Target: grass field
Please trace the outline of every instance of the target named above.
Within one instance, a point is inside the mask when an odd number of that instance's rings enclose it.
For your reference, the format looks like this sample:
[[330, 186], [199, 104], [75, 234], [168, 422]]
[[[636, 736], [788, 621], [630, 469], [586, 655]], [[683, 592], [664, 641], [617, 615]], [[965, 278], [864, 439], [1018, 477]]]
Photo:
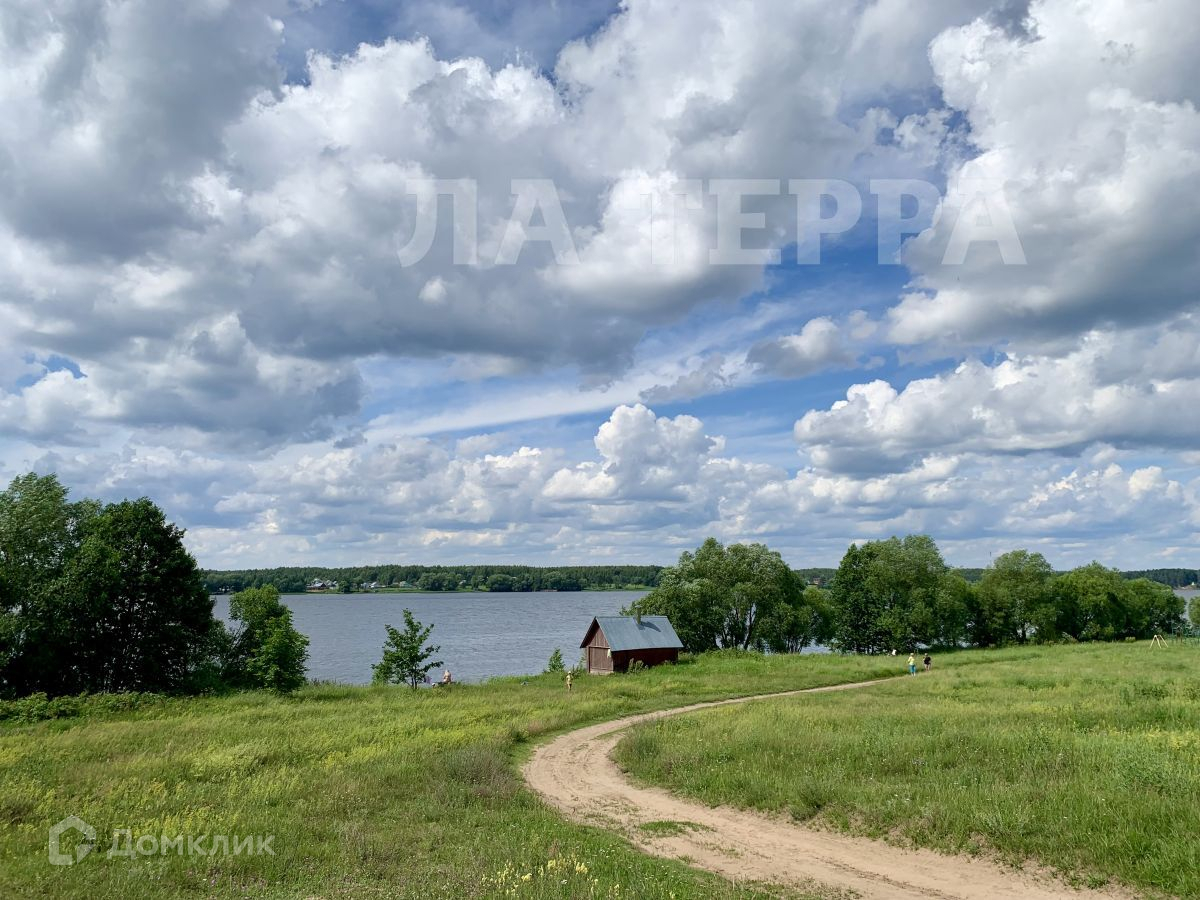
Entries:
[[[523, 788], [516, 768], [534, 739], [583, 723], [705, 699], [853, 681], [896, 672], [896, 660], [812, 656], [772, 657], [717, 655], [624, 677], [580, 678], [569, 698], [558, 679], [546, 677], [414, 692], [404, 688], [311, 687], [288, 699], [259, 694], [155, 703], [141, 709], [0, 728], [0, 897], [467, 897], [472, 896], [680, 898], [755, 896], [755, 892], [634, 851], [619, 837], [565, 823]], [[272, 835], [273, 855], [164, 855], [105, 858], [120, 829], [142, 836], [186, 837]], [[71, 867], [48, 864], [48, 828], [68, 815], [77, 815], [98, 830], [97, 850]], [[211, 837], [198, 846], [213, 849]]]
[[[618, 762], [635, 776], [707, 802], [780, 812], [806, 823], [945, 850], [995, 854], [1008, 863], [1039, 862], [1084, 883], [1121, 882], [1154, 896], [1200, 897], [1200, 647], [1153, 648], [1143, 643], [1021, 649], [950, 657], [933, 672], [860, 691], [756, 703], [674, 718], [639, 727], [618, 747]], [[960, 665], [986, 658], [991, 665]]]

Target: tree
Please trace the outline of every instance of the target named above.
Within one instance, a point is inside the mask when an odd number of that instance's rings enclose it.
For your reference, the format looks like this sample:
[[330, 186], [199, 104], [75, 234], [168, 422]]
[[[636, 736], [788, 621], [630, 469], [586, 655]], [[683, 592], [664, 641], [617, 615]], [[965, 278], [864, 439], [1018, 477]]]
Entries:
[[1051, 601], [1049, 589], [1054, 576], [1053, 569], [1042, 554], [1020, 549], [1000, 554], [984, 572], [977, 589], [973, 614], [972, 635], [975, 643], [983, 646], [1025, 642], [1035, 634], [1042, 642], [1056, 637], [1056, 617], [1044, 609]]
[[832, 580], [830, 598], [832, 610], [834, 643], [841, 650], [859, 653], [866, 652], [880, 652], [887, 648], [887, 636], [880, 630], [879, 621], [882, 608], [869, 584], [875, 552], [870, 543], [861, 547], [853, 543], [844, 555]]
[[511, 592], [515, 590], [517, 585], [517, 579], [511, 576], [503, 574], [493, 574], [486, 579], [486, 589], [490, 592]]
[[565, 666], [561, 650], [560, 648], [555, 648], [549, 659], [548, 665], [545, 674], [562, 674], [565, 670]]
[[1128, 636], [1147, 638], [1159, 634], [1177, 633], [1182, 625], [1186, 602], [1169, 586], [1144, 578], [1126, 580], [1127, 607], [1128, 613], [1127, 626]]
[[901, 539], [896, 537], [849, 547], [832, 581], [830, 597], [832, 610], [834, 644], [840, 649], [856, 652], [884, 652], [890, 649], [908, 649], [917, 645], [956, 644], [963, 639], [967, 626], [971, 590], [962, 577], [949, 571], [935, 542], [928, 535], [909, 535]]
[[736, 544], [726, 547], [709, 537], [696, 551], [681, 554], [678, 564], [662, 573], [659, 586], [632, 604], [625, 612], [644, 615], [664, 615], [669, 617], [686, 650], [697, 652], [723, 647], [762, 648], [769, 644], [767, 623], [778, 622], [782, 616], [781, 605], [794, 603], [802, 592], [798, 578], [776, 552], [761, 544]]
[[287, 694], [304, 684], [306, 669], [308, 639], [294, 628], [292, 611], [281, 602], [278, 589], [271, 585], [243, 590], [232, 596], [230, 602], [230, 616], [241, 625], [232, 638], [232, 647], [226, 663], [225, 677], [233, 686], [265, 689]]
[[969, 627], [971, 611], [974, 601], [975, 588], [958, 572], [949, 572], [941, 579], [935, 600], [934, 617], [936, 632], [934, 643], [947, 647], [959, 646], [969, 640]]
[[100, 509], [96, 502], [68, 503], [68, 493], [55, 476], [41, 476], [31, 473], [15, 478], [0, 496], [0, 690], [11, 695], [40, 691], [59, 693], [56, 668], [61, 641], [71, 643], [78, 632], [69, 615], [64, 615], [60, 593], [64, 574], [81, 541], [84, 524]]
[[1096, 562], [1075, 569], [1055, 579], [1052, 586], [1058, 611], [1059, 631], [1079, 640], [1114, 640], [1129, 634], [1127, 583], [1116, 569], [1109, 569]]
[[894, 537], [884, 541], [871, 542], [866, 546], [872, 551], [868, 568], [867, 585], [879, 608], [878, 624], [893, 649], [910, 648], [917, 644], [930, 645], [938, 639], [938, 632], [934, 611], [938, 604], [938, 595], [948, 569], [935, 542], [927, 535], [907, 535], [902, 539]]
[[828, 642], [832, 636], [832, 615], [829, 592], [815, 586], [810, 585], [787, 602], [779, 605], [771, 618], [763, 624], [768, 648], [773, 652], [800, 653], [806, 646]]
[[167, 521], [164, 512], [146, 498], [103, 506], [94, 500], [68, 504], [66, 491], [53, 476], [27, 475], [17, 479], [0, 498], [0, 582], [3, 586], [3, 684], [6, 693], [105, 691], [188, 692], [210, 682], [219, 629], [197, 564], [182, 544], [183, 531]]
[[426, 674], [443, 663], [430, 658], [440, 651], [440, 646], [426, 645], [433, 626], [424, 627], [415, 620], [410, 610], [406, 608], [403, 612], [404, 620], [404, 630], [400, 631], [390, 625], [385, 626], [388, 637], [384, 645], [381, 662], [373, 667], [375, 683], [407, 683], [415, 690]]
[[266, 623], [261, 633], [261, 642], [247, 660], [246, 669], [251, 680], [256, 686], [281, 694], [291, 693], [304, 684], [306, 670], [308, 639], [292, 627], [290, 616], [271, 619]]

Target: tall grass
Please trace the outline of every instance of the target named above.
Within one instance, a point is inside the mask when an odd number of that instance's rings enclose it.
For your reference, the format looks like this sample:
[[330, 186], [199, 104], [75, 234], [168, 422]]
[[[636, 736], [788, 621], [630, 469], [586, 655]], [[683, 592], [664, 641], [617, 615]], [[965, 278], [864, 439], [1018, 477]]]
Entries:
[[805, 823], [951, 851], [988, 852], [1014, 864], [1035, 861], [1094, 884], [1114, 880], [1154, 893], [1200, 898], [1200, 652], [1189, 646], [1153, 648], [1143, 643], [1012, 650], [967, 658], [992, 660], [990, 665], [936, 666], [934, 672], [855, 692], [768, 701], [666, 720], [637, 728], [618, 748], [618, 761], [637, 776], [705, 801], [779, 812]]
[[[579, 678], [569, 696], [560, 679], [545, 676], [414, 692], [406, 688], [311, 686], [289, 699], [262, 694], [164, 701], [121, 711], [120, 704], [83, 704], [71, 710], [77, 717], [0, 728], [0, 897], [136, 898], [141, 897], [738, 897], [759, 895], [671, 862], [641, 855], [616, 836], [566, 823], [523, 788], [516, 766], [534, 740], [586, 722], [699, 700], [852, 681], [896, 672], [896, 660], [719, 654], [625, 677]], [[136, 836], [273, 835], [273, 855], [164, 856], [106, 859], [106, 852], [121, 828]], [[77, 815], [98, 829], [98, 850], [73, 866], [50, 866], [47, 857], [47, 829], [67, 815]]]

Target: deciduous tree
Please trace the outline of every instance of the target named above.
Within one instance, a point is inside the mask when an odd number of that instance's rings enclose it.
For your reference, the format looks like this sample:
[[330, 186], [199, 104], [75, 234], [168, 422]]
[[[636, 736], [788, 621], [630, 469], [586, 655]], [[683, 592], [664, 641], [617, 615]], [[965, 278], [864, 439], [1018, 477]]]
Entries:
[[374, 666], [374, 682], [379, 683], [407, 683], [415, 690], [428, 672], [440, 666], [442, 662], [431, 658], [440, 651], [440, 647], [426, 644], [434, 626], [423, 626], [415, 620], [410, 610], [403, 610], [404, 623], [403, 632], [390, 625], [385, 626], [387, 634], [381, 661]]

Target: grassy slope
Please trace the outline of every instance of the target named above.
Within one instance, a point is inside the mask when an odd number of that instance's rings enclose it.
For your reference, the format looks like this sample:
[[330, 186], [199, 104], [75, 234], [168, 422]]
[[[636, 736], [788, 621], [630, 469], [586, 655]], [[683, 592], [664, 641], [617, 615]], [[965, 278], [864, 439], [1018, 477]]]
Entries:
[[[809, 657], [713, 657], [625, 677], [581, 678], [568, 698], [559, 680], [547, 677], [441, 689], [312, 687], [287, 700], [259, 694], [173, 702], [132, 713], [0, 728], [0, 896], [119, 898], [156, 896], [427, 897], [504, 895], [514, 885], [518, 896], [740, 897], [754, 894], [674, 863], [642, 856], [613, 835], [567, 824], [523, 788], [515, 767], [533, 738], [590, 721], [698, 700], [859, 680], [896, 672], [896, 660]], [[136, 835], [274, 834], [274, 856], [103, 858], [116, 831], [125, 827]], [[49, 866], [46, 853], [48, 827], [72, 813], [99, 829], [99, 850], [73, 867]]]
[[859, 692], [732, 707], [640, 727], [618, 747], [619, 762], [636, 775], [706, 801], [778, 811], [825, 826], [955, 851], [989, 850], [1012, 862], [1033, 859], [1092, 882], [1115, 879], [1154, 893], [1200, 898], [1200, 648], [1174, 645], [1156, 650], [1145, 643], [1001, 651], [991, 656], [998, 665], [951, 667]]

